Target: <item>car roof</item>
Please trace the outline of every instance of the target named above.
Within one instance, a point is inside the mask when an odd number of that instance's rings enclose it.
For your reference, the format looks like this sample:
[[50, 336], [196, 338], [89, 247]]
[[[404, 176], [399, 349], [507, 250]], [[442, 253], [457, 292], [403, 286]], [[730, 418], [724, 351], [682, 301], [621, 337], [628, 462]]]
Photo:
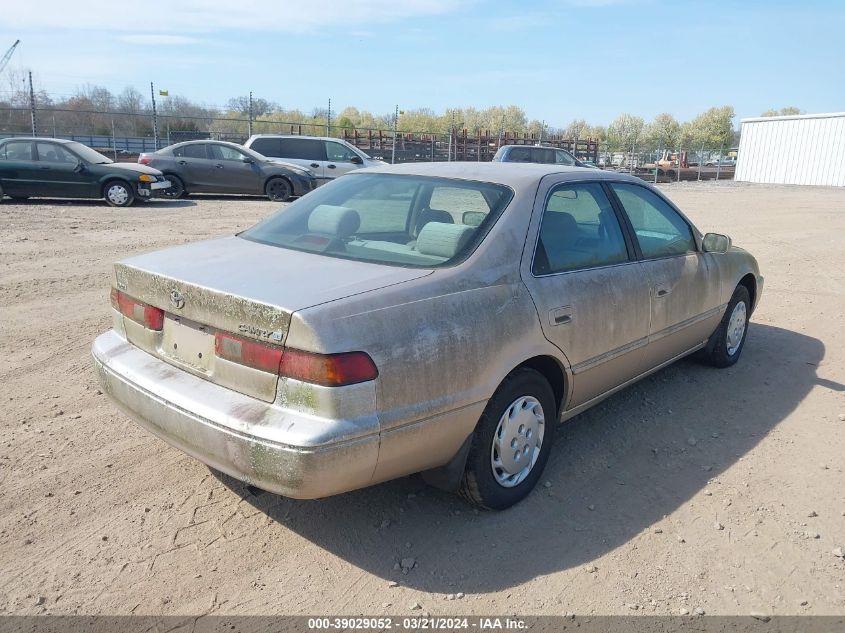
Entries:
[[49, 137], [8, 137], [0, 140], [0, 142], [13, 141], [38, 141], [43, 142], [45, 141], [58, 143], [63, 144], [68, 144], [77, 142], [72, 140], [66, 139], [61, 139]]
[[546, 144], [506, 144], [499, 147], [502, 148], [512, 148], [519, 147], [534, 148], [557, 149], [566, 149]]
[[559, 175], [561, 180], [610, 180], [632, 182], [643, 184], [643, 180], [633, 176], [600, 170], [573, 166], [553, 165], [537, 163], [481, 162], [427, 162], [380, 166], [356, 170], [349, 175], [372, 173], [386, 173], [449, 178], [504, 184], [513, 188], [519, 188], [534, 185], [545, 176]]
[[195, 139], [193, 140], [180, 142], [171, 145], [164, 149], [170, 148], [189, 145], [198, 144], [215, 144], [235, 147], [238, 148], [243, 148], [243, 146], [236, 143], [211, 139]]
[[262, 138], [288, 138], [301, 139], [320, 140], [343, 141], [345, 140], [337, 137], [317, 136], [290, 134], [275, 134], [270, 133], [266, 134], [254, 134], [246, 141], [248, 142], [253, 139]]

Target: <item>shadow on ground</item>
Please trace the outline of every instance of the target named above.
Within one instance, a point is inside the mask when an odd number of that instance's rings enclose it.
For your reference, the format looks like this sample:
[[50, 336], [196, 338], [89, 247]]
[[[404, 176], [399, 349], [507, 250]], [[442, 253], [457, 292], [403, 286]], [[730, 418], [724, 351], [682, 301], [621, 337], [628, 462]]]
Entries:
[[[55, 205], [75, 207], [80, 206], [89, 207], [97, 204], [105, 209], [111, 208], [106, 201], [101, 199], [79, 198], [68, 199], [60, 198], [38, 198], [16, 199], [5, 198], [2, 202], [26, 206]], [[115, 210], [126, 209], [163, 209], [195, 206], [196, 202], [186, 199], [173, 200], [166, 198], [157, 198], [150, 200], [138, 199], [129, 207], [114, 207]]]
[[[219, 473], [223, 483], [264, 514], [338, 557], [369, 572], [429, 592], [481, 592], [505, 589], [542, 575], [584, 564], [618, 547], [679, 507], [750, 450], [795, 408], [817, 383], [816, 368], [826, 351], [819, 340], [781, 328], [752, 324], [742, 360], [735, 367], [720, 371], [685, 359], [655, 374], [559, 427], [555, 446], [541, 482], [550, 482], [550, 488], [540, 486], [527, 500], [503, 513], [477, 512], [456, 497], [427, 487], [415, 476], [323, 500], [297, 501], [258, 491]], [[405, 575], [394, 568], [396, 561], [413, 556], [418, 566]], [[826, 381], [826, 387], [845, 391], [844, 386]]]

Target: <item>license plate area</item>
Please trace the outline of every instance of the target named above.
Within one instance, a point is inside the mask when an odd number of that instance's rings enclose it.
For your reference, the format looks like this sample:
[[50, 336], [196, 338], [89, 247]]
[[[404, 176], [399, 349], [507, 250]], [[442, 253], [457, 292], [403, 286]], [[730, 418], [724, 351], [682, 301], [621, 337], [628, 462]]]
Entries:
[[169, 359], [178, 364], [207, 375], [212, 373], [214, 366], [214, 332], [207, 326], [167, 314], [165, 318], [161, 346], [161, 353]]

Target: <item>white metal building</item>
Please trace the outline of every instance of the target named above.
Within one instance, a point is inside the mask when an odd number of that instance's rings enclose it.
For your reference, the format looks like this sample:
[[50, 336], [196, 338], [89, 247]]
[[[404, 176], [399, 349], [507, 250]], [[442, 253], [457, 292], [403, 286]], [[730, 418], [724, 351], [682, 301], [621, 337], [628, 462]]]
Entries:
[[839, 186], [845, 186], [845, 112], [834, 113], [748, 118], [741, 120], [741, 134], [734, 180], [761, 183]]

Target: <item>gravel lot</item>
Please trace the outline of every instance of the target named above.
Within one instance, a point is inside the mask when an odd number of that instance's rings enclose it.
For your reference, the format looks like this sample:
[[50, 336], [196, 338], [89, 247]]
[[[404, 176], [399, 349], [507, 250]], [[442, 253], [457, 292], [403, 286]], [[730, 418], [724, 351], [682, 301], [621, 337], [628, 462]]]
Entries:
[[845, 190], [716, 183], [664, 185], [664, 190], [705, 230], [721, 230], [757, 255], [767, 284], [740, 364], [720, 372], [685, 359], [561, 426], [541, 487], [519, 506], [502, 513], [477, 513], [454, 496], [429, 489], [416, 476], [320, 501], [295, 501], [256, 491], [215, 473], [136, 427], [99, 393], [88, 352], [93, 338], [109, 326], [110, 264], [123, 256], [244, 229], [279, 206], [257, 198], [207, 198], [177, 202], [157, 201], [122, 211], [94, 203], [43, 200], [0, 204], [0, 378], [2, 442], [0, 473], [0, 613], [123, 614], [403, 614], [415, 606], [433, 614], [675, 614], [702, 610], [708, 614], [845, 614], [845, 561], [833, 551], [845, 547], [845, 341]]

